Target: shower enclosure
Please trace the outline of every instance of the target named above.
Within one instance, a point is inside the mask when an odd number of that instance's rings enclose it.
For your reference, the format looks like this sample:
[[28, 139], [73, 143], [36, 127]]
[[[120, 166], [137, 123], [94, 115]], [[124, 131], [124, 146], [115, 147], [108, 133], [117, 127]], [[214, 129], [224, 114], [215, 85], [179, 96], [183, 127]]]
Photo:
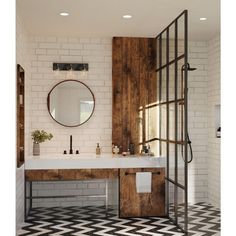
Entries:
[[156, 71], [157, 81], [157, 88], [158, 98], [155, 108], [157, 116], [157, 143], [159, 155], [166, 157], [166, 213], [168, 218], [184, 232], [187, 233], [188, 225], [188, 149], [187, 143], [188, 141], [188, 115], [187, 117], [188, 112], [187, 108], [188, 104], [187, 92], [188, 60], [188, 14], [186, 9], [156, 37], [157, 43], [157, 67]]

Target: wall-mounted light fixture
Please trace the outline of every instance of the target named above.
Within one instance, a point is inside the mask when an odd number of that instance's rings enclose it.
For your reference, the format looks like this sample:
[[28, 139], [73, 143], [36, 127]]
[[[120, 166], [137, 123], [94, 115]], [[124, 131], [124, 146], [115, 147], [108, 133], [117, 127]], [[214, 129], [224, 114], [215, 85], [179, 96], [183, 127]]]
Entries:
[[53, 70], [66, 71], [72, 70], [73, 71], [88, 71], [88, 63], [53, 63]]

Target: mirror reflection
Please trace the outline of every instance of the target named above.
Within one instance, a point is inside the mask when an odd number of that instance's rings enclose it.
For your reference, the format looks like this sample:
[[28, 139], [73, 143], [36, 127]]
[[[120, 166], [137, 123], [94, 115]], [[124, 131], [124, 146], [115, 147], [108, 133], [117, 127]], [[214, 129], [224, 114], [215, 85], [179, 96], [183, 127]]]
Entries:
[[59, 83], [54, 86], [48, 95], [48, 109], [51, 116], [55, 121], [64, 126], [72, 127], [81, 125], [87, 121], [91, 117], [94, 110], [95, 101], [94, 96], [92, 92], [88, 86], [81, 82], [76, 80], [67, 80]]

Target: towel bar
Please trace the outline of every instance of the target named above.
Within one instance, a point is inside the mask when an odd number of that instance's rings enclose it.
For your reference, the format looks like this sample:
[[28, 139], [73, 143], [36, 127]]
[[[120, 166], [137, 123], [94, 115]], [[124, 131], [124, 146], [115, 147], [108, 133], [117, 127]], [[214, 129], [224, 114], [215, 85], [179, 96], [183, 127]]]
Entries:
[[[157, 172], [152, 172], [150, 173], [160, 175], [162, 173], [159, 171]], [[125, 172], [125, 175], [135, 175], [137, 173], [129, 173]]]

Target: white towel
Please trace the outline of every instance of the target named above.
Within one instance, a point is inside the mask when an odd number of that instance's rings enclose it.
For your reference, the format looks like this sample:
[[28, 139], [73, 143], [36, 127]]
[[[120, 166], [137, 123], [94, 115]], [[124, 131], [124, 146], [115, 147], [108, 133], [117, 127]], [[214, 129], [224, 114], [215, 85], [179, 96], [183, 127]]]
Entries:
[[136, 172], [136, 189], [137, 193], [149, 193], [151, 192], [152, 180], [152, 173], [150, 172]]

